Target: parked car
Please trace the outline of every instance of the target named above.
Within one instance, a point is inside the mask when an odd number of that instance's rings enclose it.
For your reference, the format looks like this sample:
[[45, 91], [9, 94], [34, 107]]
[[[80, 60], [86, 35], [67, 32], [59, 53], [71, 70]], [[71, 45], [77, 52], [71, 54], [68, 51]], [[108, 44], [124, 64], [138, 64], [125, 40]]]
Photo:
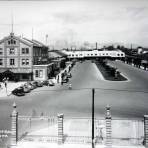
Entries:
[[55, 84], [52, 80], [48, 80], [48, 86], [54, 86]]
[[36, 81], [32, 81], [31, 83], [36, 89], [38, 86], [38, 82]]
[[37, 87], [43, 87], [43, 82], [41, 81], [36, 81], [37, 83]]
[[49, 85], [49, 81], [47, 80], [46, 80], [42, 82], [44, 84], [42, 85], [48, 86]]
[[31, 82], [30, 82], [26, 84], [29, 89], [31, 90], [35, 89], [35, 87], [32, 83], [31, 85]]
[[35, 89], [35, 87], [31, 82], [27, 82], [29, 83], [26, 83], [27, 87], [31, 90]]
[[12, 95], [13, 94], [17, 96], [24, 96], [25, 95], [23, 87], [19, 87], [15, 89], [12, 91]]
[[25, 93], [29, 93], [31, 90], [27, 84], [23, 85], [25, 86], [21, 86], [23, 87]]

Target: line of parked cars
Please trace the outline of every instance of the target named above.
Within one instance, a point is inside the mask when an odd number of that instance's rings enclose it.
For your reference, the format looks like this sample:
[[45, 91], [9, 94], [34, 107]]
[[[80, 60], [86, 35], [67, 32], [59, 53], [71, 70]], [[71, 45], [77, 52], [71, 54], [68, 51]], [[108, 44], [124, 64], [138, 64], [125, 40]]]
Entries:
[[49, 86], [53, 86], [56, 84], [52, 81], [54, 80], [48, 79], [50, 80], [40, 81], [35, 81], [27, 82], [23, 85], [19, 87], [14, 89], [12, 92], [13, 95], [20, 96], [24, 96], [26, 92], [27, 93], [28, 93], [32, 90], [37, 88], [38, 87]]

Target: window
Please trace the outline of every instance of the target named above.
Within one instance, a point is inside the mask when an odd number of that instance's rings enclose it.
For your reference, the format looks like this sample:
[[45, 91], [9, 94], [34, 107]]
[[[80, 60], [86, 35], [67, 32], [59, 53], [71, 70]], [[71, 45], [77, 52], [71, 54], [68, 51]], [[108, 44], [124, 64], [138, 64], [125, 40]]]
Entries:
[[26, 65], [29, 65], [29, 59], [26, 59]]
[[35, 77], [39, 77], [39, 71], [37, 70], [35, 70]]
[[43, 70], [39, 70], [39, 77], [42, 78], [43, 76]]
[[1, 47], [0, 49], [0, 55], [4, 54], [3, 53], [3, 49]]
[[22, 48], [22, 54], [29, 54], [29, 48]]
[[8, 45], [10, 45], [14, 44], [15, 46], [16, 42], [14, 39], [12, 39], [8, 41]]
[[9, 54], [13, 55], [11, 54], [15, 54], [15, 49], [14, 48], [10, 48], [9, 53]]
[[29, 65], [29, 59], [22, 59], [22, 65]]
[[4, 65], [3, 64], [3, 59], [0, 59], [0, 66]]
[[22, 65], [26, 65], [26, 60], [24, 59], [22, 59]]
[[35, 70], [35, 77], [42, 78], [43, 76], [43, 70]]
[[10, 59], [10, 65], [15, 65], [15, 59]]
[[120, 54], [117, 54], [117, 56], [120, 56]]

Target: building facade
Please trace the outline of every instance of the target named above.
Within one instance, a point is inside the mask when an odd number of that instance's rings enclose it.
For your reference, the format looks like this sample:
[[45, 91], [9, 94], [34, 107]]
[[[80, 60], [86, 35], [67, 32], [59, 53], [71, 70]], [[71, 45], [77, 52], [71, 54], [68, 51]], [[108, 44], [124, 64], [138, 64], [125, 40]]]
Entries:
[[100, 58], [98, 57], [102, 58], [104, 57], [115, 58], [123, 58], [125, 57], [125, 53], [119, 50], [111, 50], [113, 51], [105, 50], [72, 50], [66, 51], [68, 50], [63, 50], [64, 53], [67, 54], [67, 55], [69, 59], [78, 58], [93, 58], [97, 57]]
[[0, 80], [1, 80], [5, 77], [9, 78], [9, 80], [19, 81], [20, 80], [33, 80], [35, 74], [33, 72], [34, 65], [46, 64], [47, 66], [48, 58], [48, 47], [37, 41], [19, 37], [14, 35], [14, 33], [10, 33], [10, 35], [6, 37], [5, 37], [1, 40], [0, 41]]

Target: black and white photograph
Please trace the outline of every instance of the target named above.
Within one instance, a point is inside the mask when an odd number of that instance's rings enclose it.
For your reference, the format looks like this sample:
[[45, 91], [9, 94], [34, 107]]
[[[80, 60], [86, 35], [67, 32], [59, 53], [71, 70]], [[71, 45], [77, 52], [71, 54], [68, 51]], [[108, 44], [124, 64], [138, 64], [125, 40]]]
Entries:
[[148, 148], [148, 0], [0, 0], [0, 148]]

